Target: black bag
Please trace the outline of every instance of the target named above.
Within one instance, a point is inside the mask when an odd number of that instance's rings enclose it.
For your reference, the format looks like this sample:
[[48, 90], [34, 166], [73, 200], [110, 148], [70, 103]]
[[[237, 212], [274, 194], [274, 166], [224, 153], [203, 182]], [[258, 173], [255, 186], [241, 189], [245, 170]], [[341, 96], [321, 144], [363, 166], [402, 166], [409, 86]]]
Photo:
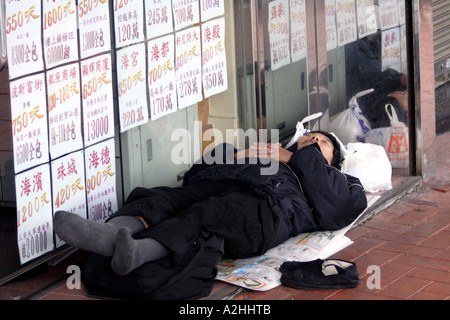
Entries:
[[119, 299], [141, 299], [164, 300], [196, 299], [210, 295], [217, 272], [216, 263], [223, 257], [223, 238], [213, 235], [201, 235], [197, 240], [192, 248], [174, 264], [174, 260], [169, 256], [143, 265], [124, 276], [117, 275], [111, 268], [111, 258], [95, 254], [91, 254], [85, 262], [82, 273], [82, 281], [91, 295], [108, 298]]

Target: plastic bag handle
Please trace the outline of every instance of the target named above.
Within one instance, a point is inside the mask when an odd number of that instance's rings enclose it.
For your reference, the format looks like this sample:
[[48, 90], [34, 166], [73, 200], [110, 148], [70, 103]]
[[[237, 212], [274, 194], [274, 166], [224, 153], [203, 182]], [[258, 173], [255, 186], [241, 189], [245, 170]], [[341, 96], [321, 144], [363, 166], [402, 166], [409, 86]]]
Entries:
[[[395, 109], [392, 104], [386, 104], [385, 107], [386, 112], [390, 120], [391, 124], [391, 125], [396, 122], [398, 122], [398, 117], [396, 112]], [[388, 108], [390, 105], [391, 113], [388, 110]]]

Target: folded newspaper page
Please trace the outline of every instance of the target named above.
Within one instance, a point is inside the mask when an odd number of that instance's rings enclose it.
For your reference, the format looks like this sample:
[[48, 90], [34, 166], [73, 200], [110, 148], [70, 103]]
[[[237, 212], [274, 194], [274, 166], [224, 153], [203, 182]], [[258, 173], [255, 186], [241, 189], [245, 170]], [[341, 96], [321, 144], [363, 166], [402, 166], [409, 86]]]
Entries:
[[[345, 228], [335, 231], [320, 231], [309, 233], [302, 233], [269, 250], [263, 255], [247, 259], [223, 260], [217, 264], [218, 272], [216, 279], [251, 290], [260, 291], [266, 291], [274, 288], [280, 285], [281, 274], [279, 271], [280, 266], [286, 261], [298, 261], [302, 262], [311, 261], [318, 259], [325, 259], [345, 248], [354, 242], [344, 235], [365, 212], [365, 210], [361, 215]], [[380, 196], [371, 196], [368, 196], [368, 208], [380, 198]]]

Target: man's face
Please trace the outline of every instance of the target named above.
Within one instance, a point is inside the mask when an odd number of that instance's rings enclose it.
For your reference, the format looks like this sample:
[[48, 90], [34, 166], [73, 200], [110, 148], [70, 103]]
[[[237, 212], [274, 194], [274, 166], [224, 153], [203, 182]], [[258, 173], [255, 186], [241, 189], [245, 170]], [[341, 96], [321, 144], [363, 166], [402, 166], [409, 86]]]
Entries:
[[301, 137], [298, 141], [299, 145], [303, 143], [307, 143], [308, 146], [308, 141], [313, 141], [309, 144], [317, 143], [318, 144], [323, 155], [327, 161], [330, 166], [332, 162], [334, 149], [333, 144], [329, 138], [324, 135], [320, 133], [309, 133]]

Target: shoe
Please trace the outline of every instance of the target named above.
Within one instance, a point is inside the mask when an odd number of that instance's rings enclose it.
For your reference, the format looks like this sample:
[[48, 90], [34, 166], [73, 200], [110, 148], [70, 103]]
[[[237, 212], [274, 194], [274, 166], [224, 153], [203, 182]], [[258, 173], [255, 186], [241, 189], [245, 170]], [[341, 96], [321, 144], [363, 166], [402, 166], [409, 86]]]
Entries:
[[306, 290], [321, 289], [330, 289], [349, 288], [356, 287], [360, 282], [359, 273], [354, 263], [348, 261], [335, 259], [331, 260], [323, 260], [319, 259], [308, 262], [295, 262], [295, 261], [283, 263], [280, 268], [282, 275], [280, 280], [282, 284], [293, 288]]

